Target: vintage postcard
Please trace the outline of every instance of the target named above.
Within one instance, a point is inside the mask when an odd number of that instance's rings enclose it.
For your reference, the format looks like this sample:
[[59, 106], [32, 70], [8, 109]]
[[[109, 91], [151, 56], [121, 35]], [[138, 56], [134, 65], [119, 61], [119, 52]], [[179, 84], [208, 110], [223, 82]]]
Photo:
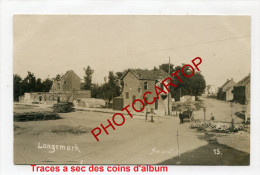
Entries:
[[250, 165], [250, 71], [251, 50], [250, 41], [251, 21], [250, 16], [223, 16], [131, 15], [13, 15], [13, 64], [13, 88], [14, 164], [115, 164], [119, 170], [121, 165], [146, 164], [148, 169], [156, 165]]

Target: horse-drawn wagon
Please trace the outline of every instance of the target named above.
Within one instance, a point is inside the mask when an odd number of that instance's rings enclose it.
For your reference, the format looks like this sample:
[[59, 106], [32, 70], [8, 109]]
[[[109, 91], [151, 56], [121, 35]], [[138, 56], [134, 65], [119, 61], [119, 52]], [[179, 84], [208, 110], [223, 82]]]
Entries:
[[180, 123], [181, 124], [185, 123], [184, 122], [185, 117], [186, 118], [191, 120], [194, 119], [193, 115], [193, 111], [189, 109], [188, 110], [182, 111], [179, 113]]

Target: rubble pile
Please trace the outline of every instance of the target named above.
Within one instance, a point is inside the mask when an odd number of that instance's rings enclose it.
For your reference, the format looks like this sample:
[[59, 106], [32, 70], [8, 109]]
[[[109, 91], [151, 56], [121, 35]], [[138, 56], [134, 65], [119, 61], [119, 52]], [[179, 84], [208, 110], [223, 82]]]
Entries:
[[74, 103], [75, 107], [90, 108], [99, 108], [103, 106], [106, 106], [106, 102], [102, 99], [88, 98], [81, 98], [83, 99], [78, 99], [73, 101], [73, 105]]
[[202, 130], [216, 132], [231, 132], [244, 131], [248, 131], [248, 128], [246, 124], [240, 123], [235, 123], [233, 127], [232, 126], [231, 121], [230, 123], [224, 122], [204, 121], [195, 121], [190, 123], [190, 128], [197, 128], [198, 130]]
[[46, 120], [51, 120], [60, 119], [59, 115], [57, 113], [53, 112], [45, 111], [41, 111], [43, 112], [28, 112], [18, 113], [14, 113], [14, 121], [20, 122], [25, 121], [29, 121]]

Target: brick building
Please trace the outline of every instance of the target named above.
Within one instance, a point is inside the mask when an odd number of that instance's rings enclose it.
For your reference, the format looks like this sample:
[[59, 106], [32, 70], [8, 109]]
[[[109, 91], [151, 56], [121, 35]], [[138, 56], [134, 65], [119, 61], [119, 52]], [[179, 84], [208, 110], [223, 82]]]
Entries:
[[57, 78], [55, 78], [54, 77], [53, 82], [50, 92], [56, 92], [73, 91], [77, 91], [81, 90], [81, 82], [80, 84], [81, 79], [80, 78], [74, 71], [70, 70], [63, 75]]
[[73, 100], [83, 98], [91, 98], [91, 91], [89, 90], [81, 90], [81, 79], [74, 71], [70, 70], [63, 75], [59, 77], [61, 78], [55, 78], [54, 77], [52, 86], [49, 92], [34, 92], [26, 93], [22, 96], [19, 97], [19, 101], [22, 102], [36, 102], [49, 104], [53, 104], [59, 102], [73, 102]]
[[[147, 94], [145, 99], [149, 102], [153, 101], [153, 98], [156, 97], [156, 93], [154, 87], [157, 86], [167, 92], [167, 91], [163, 86], [161, 82], [163, 80], [167, 77], [170, 77], [167, 73], [162, 70], [152, 70], [134, 69], [130, 69], [125, 72], [125, 73], [121, 78], [121, 79], [124, 83], [124, 87], [122, 93], [123, 102], [123, 106], [132, 105], [132, 102], [136, 99], [143, 99], [143, 96], [145, 92], [149, 91], [153, 94]], [[168, 110], [168, 105], [171, 110], [172, 103], [171, 96], [169, 92], [167, 95], [162, 93], [158, 101], [157, 97], [154, 103], [150, 105], [145, 104], [145, 110], [151, 111], [151, 109], [154, 109], [156, 113], [166, 114]], [[142, 104], [138, 102], [135, 104], [135, 108], [138, 109], [142, 108]], [[168, 95], [169, 97], [170, 98], [168, 101]]]

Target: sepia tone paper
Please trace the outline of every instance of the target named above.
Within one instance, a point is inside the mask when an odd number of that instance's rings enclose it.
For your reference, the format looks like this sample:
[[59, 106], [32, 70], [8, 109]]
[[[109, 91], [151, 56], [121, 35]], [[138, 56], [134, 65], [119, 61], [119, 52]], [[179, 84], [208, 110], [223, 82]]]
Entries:
[[[250, 165], [250, 36], [250, 16], [159, 16], [87, 15], [15, 15], [13, 19], [14, 55], [14, 164], [151, 164], [184, 165]], [[133, 106], [133, 101], [140, 99], [145, 102], [144, 94], [148, 91], [152, 93], [146, 96], [148, 101], [152, 101], [156, 93], [155, 85], [167, 91], [162, 81], [169, 77], [178, 82], [177, 87], [172, 86], [170, 92], [160, 94], [160, 98], [155, 100], [153, 104], [144, 104], [137, 102]], [[183, 76], [182, 67], [186, 64], [193, 66], [194, 74], [191, 78]], [[176, 76], [171, 76], [178, 69], [183, 82], [179, 81]], [[129, 104], [131, 115], [125, 110], [121, 110]], [[91, 80], [86, 77], [86, 72], [91, 72]], [[198, 56], [202, 61], [196, 69], [195, 63], [199, 62]], [[114, 115], [121, 112], [124, 117]]]

